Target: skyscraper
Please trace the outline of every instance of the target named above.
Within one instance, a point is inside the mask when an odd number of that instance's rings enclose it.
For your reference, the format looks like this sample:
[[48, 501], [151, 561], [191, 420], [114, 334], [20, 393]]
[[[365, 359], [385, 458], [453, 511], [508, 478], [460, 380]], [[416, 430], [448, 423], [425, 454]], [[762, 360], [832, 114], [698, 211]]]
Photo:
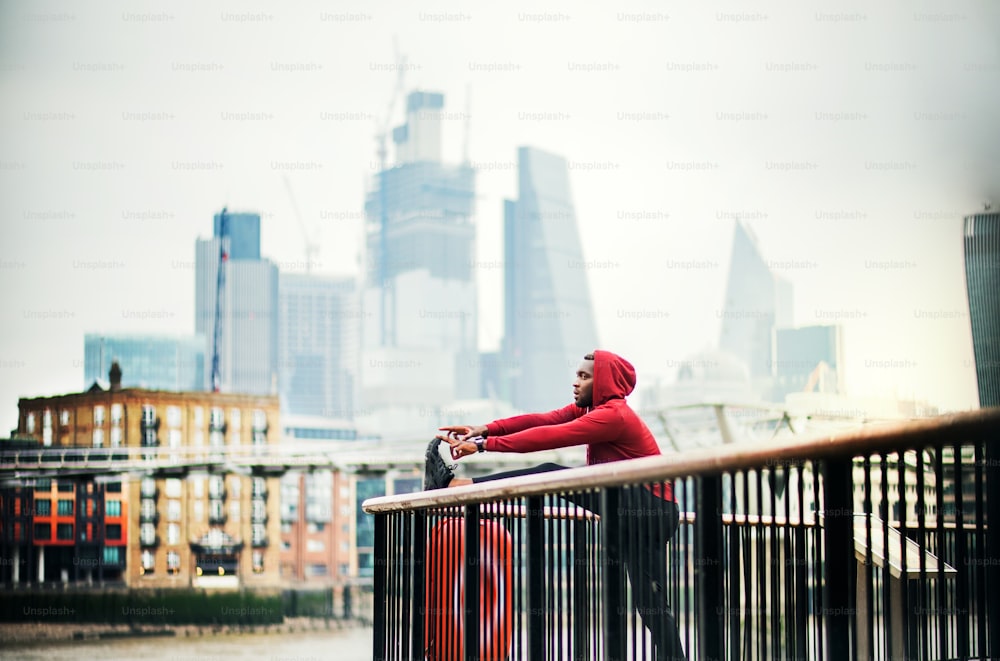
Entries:
[[123, 386], [143, 388], [148, 390], [197, 391], [205, 389], [205, 338], [199, 335], [185, 336], [152, 335], [144, 334], [93, 334], [87, 333], [84, 342], [84, 375], [85, 387], [107, 376], [112, 361], [117, 361], [123, 372]]
[[792, 322], [792, 289], [790, 283], [772, 272], [760, 252], [755, 238], [747, 227], [737, 220], [734, 229], [732, 255], [724, 305], [720, 315], [722, 319], [719, 347], [744, 361], [748, 368], [751, 378], [762, 393], [769, 393], [774, 372], [773, 332], [776, 328], [790, 326]]
[[279, 382], [283, 412], [300, 415], [310, 415], [351, 419], [355, 413], [354, 384], [358, 355], [358, 331], [360, 316], [355, 283], [351, 278], [282, 273], [279, 277]]
[[460, 397], [474, 397], [479, 389], [477, 341], [477, 302], [473, 268], [475, 250], [474, 201], [475, 171], [467, 164], [451, 165], [441, 162], [441, 137], [444, 97], [439, 93], [413, 92], [407, 98], [407, 122], [393, 131], [397, 162], [378, 173], [377, 187], [366, 196], [367, 258], [362, 314], [363, 359], [360, 370], [362, 396], [366, 407], [393, 405], [439, 405]]
[[774, 372], [775, 380], [774, 399], [782, 402], [788, 393], [799, 392], [844, 393], [842, 327], [835, 325], [818, 325], [798, 328], [780, 328], [775, 331], [775, 353]]
[[205, 366], [206, 389], [212, 389], [212, 366], [219, 259], [221, 241], [226, 253], [220, 315], [221, 325], [219, 355], [221, 386], [223, 392], [258, 394], [276, 393], [278, 371], [278, 269], [271, 261], [259, 258], [259, 214], [231, 214], [224, 210], [230, 217], [240, 219], [225, 232], [221, 232], [221, 223], [215, 222], [216, 235], [209, 239], [196, 240], [196, 264], [195, 318], [196, 332], [206, 337]]
[[988, 209], [983, 212], [964, 217], [964, 248], [967, 291], [969, 304], [979, 399], [981, 407], [1000, 406], [1000, 213]]
[[597, 334], [571, 193], [567, 163], [562, 157], [531, 147], [521, 147], [518, 151], [518, 200], [505, 202], [504, 212], [505, 296], [505, 331], [500, 369], [507, 377], [509, 399], [515, 407], [526, 410], [542, 410], [565, 405], [570, 400], [573, 375], [583, 356], [598, 347]]

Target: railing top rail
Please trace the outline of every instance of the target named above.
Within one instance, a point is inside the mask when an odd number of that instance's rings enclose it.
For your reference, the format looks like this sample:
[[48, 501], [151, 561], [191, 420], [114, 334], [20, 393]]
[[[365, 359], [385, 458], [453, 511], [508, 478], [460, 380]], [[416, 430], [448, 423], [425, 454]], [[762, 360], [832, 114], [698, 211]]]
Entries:
[[736, 444], [676, 454], [664, 455], [499, 480], [442, 490], [429, 491], [368, 499], [363, 504], [364, 511], [370, 514], [459, 505], [503, 499], [661, 481], [694, 475], [702, 475], [754, 468], [784, 465], [831, 458], [907, 450], [939, 443], [959, 443], [982, 439], [988, 431], [1000, 435], [1000, 407], [985, 409], [905, 422], [871, 426], [844, 433], [801, 440], [783, 440], [779, 444]]

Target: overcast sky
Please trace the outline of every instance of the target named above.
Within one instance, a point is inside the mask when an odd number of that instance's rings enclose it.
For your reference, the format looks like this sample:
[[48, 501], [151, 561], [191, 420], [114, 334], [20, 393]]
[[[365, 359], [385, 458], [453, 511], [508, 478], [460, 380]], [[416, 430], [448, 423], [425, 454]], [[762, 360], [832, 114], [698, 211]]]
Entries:
[[[304, 271], [306, 235], [320, 247], [313, 272], [350, 275], [359, 269], [364, 194], [377, 163], [374, 138], [398, 83], [394, 39], [407, 62], [403, 85], [446, 93], [445, 158], [458, 162], [465, 150], [479, 169], [477, 252], [481, 348], [497, 348], [502, 331], [502, 199], [516, 195], [516, 147], [529, 144], [567, 158], [584, 252], [602, 346], [630, 357], [644, 383], [672, 381], [680, 361], [717, 343], [734, 216], [747, 219], [774, 270], [794, 282], [796, 324], [844, 323], [849, 392], [924, 398], [952, 410], [974, 407], [976, 394], [962, 256], [961, 216], [1000, 198], [1000, 50], [998, 5], [993, 1], [834, 3], [640, 2], [627, 3], [335, 2], [1, 2], [0, 10], [0, 288], [0, 430], [15, 427], [17, 398], [81, 390], [84, 332], [194, 332], [194, 239], [211, 234], [211, 215], [222, 207], [263, 213], [262, 251], [286, 271]], [[283, 178], [289, 183], [303, 222], [298, 224]], [[399, 102], [392, 123], [403, 120]]]

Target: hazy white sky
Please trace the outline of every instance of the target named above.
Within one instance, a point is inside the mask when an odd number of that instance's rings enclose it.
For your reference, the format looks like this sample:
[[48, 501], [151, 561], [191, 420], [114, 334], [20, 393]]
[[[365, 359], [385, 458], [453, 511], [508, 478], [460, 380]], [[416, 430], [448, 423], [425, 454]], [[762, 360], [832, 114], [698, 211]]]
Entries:
[[393, 36], [408, 62], [404, 85], [447, 93], [446, 156], [457, 161], [465, 148], [480, 169], [477, 217], [481, 348], [496, 348], [502, 332], [502, 199], [516, 194], [515, 147], [528, 144], [559, 153], [569, 160], [584, 255], [595, 267], [579, 270], [592, 287], [601, 344], [632, 359], [643, 383], [672, 380], [680, 360], [716, 344], [734, 214], [749, 221], [772, 268], [794, 282], [797, 324], [842, 322], [846, 328], [847, 386], [853, 394], [894, 394], [928, 399], [946, 408], [972, 408], [976, 395], [962, 257], [961, 217], [996, 195], [1000, 176], [1000, 9], [991, 0], [865, 3], [634, 2], [630, 3], [336, 2], [16, 2], [0, 1], [0, 281], [4, 303], [0, 328], [0, 430], [15, 427], [17, 398], [78, 391], [83, 385], [83, 333], [93, 331], [190, 333], [194, 325], [194, 241], [211, 233], [211, 217], [221, 206], [263, 213], [262, 251], [286, 270], [304, 271], [305, 243], [282, 179], [288, 177], [309, 238], [320, 245], [315, 272], [357, 273], [364, 193], [376, 161], [374, 136], [396, 85]]

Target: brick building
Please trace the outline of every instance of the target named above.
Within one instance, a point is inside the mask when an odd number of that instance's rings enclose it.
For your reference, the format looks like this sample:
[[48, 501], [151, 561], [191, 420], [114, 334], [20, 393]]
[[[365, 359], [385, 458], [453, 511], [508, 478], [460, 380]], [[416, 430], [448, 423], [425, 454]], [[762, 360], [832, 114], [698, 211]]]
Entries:
[[[113, 366], [108, 390], [95, 383], [87, 392], [19, 400], [17, 443], [64, 450], [67, 460], [79, 455], [74, 450], [100, 448], [129, 469], [123, 475], [88, 475], [86, 471], [62, 470], [53, 478], [0, 489], [0, 548], [6, 561], [0, 569], [0, 579], [7, 583], [32, 584], [55, 582], [112, 582], [135, 587], [235, 587], [274, 586], [279, 583], [280, 523], [278, 477], [226, 470], [226, 457], [280, 442], [278, 397], [272, 396], [201, 392], [177, 392], [121, 388], [121, 370]], [[162, 467], [182, 458], [203, 462], [204, 468]], [[160, 467], [152, 472], [143, 469], [143, 462], [157, 462]]]

